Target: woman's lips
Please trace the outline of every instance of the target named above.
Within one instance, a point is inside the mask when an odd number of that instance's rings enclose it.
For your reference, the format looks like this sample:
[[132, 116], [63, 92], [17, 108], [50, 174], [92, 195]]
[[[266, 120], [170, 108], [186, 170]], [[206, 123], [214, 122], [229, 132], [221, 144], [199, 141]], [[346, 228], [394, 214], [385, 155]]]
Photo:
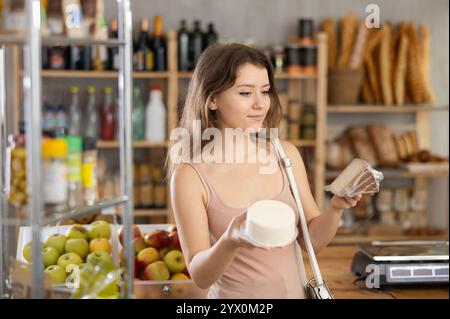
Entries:
[[264, 115], [259, 115], [257, 116], [248, 116], [249, 118], [255, 121], [260, 122], [264, 120]]

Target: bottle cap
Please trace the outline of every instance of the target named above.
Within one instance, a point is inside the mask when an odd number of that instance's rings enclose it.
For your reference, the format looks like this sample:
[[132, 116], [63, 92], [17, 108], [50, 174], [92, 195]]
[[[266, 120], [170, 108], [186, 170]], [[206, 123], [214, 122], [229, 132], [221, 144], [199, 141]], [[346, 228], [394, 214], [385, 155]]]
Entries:
[[76, 86], [71, 86], [70, 88], [70, 92], [73, 94], [77, 93], [79, 92], [79, 88]]
[[112, 88], [108, 86], [107, 85], [104, 89], [104, 93], [107, 94], [111, 94], [112, 92]]
[[44, 158], [59, 157], [66, 157], [67, 155], [68, 147], [67, 142], [63, 139], [43, 139], [42, 142], [42, 157]]
[[96, 92], [96, 88], [93, 86], [88, 86], [87, 88], [87, 92], [91, 94]]

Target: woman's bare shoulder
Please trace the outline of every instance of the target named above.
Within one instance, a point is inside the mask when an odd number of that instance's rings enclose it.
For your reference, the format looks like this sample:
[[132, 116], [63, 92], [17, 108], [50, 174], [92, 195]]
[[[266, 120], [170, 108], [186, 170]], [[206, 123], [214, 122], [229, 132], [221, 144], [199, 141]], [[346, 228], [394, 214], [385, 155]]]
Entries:
[[295, 145], [294, 145], [290, 142], [286, 140], [280, 140], [281, 144], [286, 154], [291, 160], [300, 158], [301, 160], [301, 156], [299, 151]]
[[195, 195], [195, 193], [200, 194], [205, 200], [206, 196], [206, 192], [200, 178], [195, 170], [191, 165], [187, 164], [179, 164], [175, 169], [171, 177], [171, 185], [172, 191], [177, 189], [182, 190], [181, 194], [189, 194], [189, 196]]

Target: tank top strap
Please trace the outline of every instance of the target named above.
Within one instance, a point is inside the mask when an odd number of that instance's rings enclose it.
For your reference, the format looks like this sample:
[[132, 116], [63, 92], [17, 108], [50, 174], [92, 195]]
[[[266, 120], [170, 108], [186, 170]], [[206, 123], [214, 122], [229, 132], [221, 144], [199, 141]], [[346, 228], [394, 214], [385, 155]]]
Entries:
[[207, 194], [207, 199], [206, 208], [208, 208], [211, 202], [212, 197], [214, 193], [212, 185], [209, 182], [206, 176], [206, 174], [202, 165], [203, 164], [195, 163], [184, 163], [190, 166], [195, 170], [203, 185]]

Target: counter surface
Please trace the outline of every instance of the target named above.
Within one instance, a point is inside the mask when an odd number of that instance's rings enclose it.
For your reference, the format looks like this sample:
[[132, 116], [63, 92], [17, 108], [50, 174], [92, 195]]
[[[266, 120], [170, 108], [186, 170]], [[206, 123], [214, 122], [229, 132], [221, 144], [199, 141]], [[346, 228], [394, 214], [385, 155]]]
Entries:
[[[391, 287], [381, 290], [365, 288], [364, 281], [360, 281], [354, 284], [354, 280], [358, 278], [350, 271], [352, 259], [357, 250], [356, 245], [332, 245], [323, 249], [317, 256], [321, 272], [335, 299], [391, 299], [395, 298], [400, 299], [449, 299], [449, 291], [448, 286], [403, 286]], [[308, 277], [311, 278], [312, 274], [306, 252], [302, 252]]]

